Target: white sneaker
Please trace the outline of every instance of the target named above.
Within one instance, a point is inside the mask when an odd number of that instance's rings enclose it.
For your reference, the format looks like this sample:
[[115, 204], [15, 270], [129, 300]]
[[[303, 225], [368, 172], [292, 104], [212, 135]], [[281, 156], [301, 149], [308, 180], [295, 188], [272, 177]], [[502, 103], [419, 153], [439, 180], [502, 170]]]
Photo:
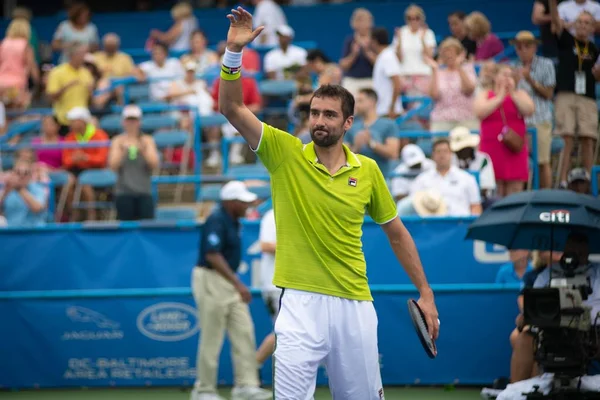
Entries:
[[218, 151], [214, 150], [212, 150], [206, 160], [206, 165], [211, 168], [215, 168], [219, 166], [221, 159], [220, 153]]
[[269, 400], [273, 398], [272, 391], [263, 389], [256, 387], [234, 387], [232, 391], [232, 400]]
[[193, 389], [190, 395], [190, 400], [225, 400], [224, 398], [215, 393], [200, 393]]
[[243, 144], [239, 143], [235, 143], [231, 145], [230, 152], [230, 160], [231, 164], [236, 165], [244, 164], [245, 160], [242, 154], [243, 148]]

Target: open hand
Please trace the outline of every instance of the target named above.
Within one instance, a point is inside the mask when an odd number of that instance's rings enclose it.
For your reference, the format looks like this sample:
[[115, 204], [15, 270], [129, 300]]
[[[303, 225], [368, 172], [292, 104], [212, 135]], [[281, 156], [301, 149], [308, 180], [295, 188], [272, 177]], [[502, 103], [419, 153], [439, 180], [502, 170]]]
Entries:
[[439, 64], [431, 57], [427, 55], [424, 55], [424, 62], [434, 70], [439, 68]]
[[261, 26], [253, 30], [252, 15], [241, 7], [236, 8], [238, 9], [232, 9], [230, 14], [226, 15], [230, 22], [230, 26], [227, 37], [227, 48], [233, 52], [240, 52], [244, 47], [250, 43], [264, 30], [264, 26]]

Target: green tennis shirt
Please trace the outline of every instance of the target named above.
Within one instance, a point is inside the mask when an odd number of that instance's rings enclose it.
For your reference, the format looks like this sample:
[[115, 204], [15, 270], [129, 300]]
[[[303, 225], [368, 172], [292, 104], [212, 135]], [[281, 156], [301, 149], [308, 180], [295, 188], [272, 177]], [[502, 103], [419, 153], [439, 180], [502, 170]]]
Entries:
[[344, 145], [347, 164], [333, 175], [319, 162], [312, 142], [305, 145], [296, 137], [263, 123], [263, 131], [256, 153], [271, 175], [272, 200], [276, 223], [277, 239], [273, 285], [280, 287], [301, 290], [356, 300], [372, 300], [366, 272], [366, 266], [361, 240], [365, 211], [377, 224], [384, 224], [397, 217], [396, 205], [379, 168], [374, 160], [353, 153]]

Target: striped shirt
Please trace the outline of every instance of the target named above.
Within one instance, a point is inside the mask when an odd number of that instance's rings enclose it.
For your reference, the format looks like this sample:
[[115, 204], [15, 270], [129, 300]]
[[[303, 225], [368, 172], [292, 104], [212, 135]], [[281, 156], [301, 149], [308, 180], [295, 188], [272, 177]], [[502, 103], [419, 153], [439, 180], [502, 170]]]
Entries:
[[[534, 102], [535, 106], [535, 111], [533, 115], [526, 118], [527, 125], [535, 125], [544, 122], [551, 122], [553, 118], [552, 115], [552, 100], [545, 99], [536, 92], [531, 86], [527, 80], [521, 79], [518, 84], [518, 88], [524, 90], [530, 95]], [[545, 87], [556, 87], [556, 74], [554, 64], [550, 59], [543, 57], [535, 56], [532, 62], [530, 74], [532, 79]], [[524, 66], [521, 61], [517, 61], [516, 67], [520, 68]]]

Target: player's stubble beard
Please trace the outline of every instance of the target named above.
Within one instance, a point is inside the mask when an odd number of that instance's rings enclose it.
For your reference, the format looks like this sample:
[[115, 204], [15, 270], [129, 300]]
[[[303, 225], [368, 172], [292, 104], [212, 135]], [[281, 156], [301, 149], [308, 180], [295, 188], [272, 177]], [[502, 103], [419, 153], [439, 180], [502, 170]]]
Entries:
[[[337, 144], [343, 137], [345, 132], [342, 127], [333, 131], [332, 130], [322, 126], [316, 126], [310, 128], [310, 134], [311, 138], [315, 145], [320, 147], [325, 148], [331, 147]], [[322, 131], [327, 132], [327, 135], [318, 138], [315, 134], [316, 131]]]

